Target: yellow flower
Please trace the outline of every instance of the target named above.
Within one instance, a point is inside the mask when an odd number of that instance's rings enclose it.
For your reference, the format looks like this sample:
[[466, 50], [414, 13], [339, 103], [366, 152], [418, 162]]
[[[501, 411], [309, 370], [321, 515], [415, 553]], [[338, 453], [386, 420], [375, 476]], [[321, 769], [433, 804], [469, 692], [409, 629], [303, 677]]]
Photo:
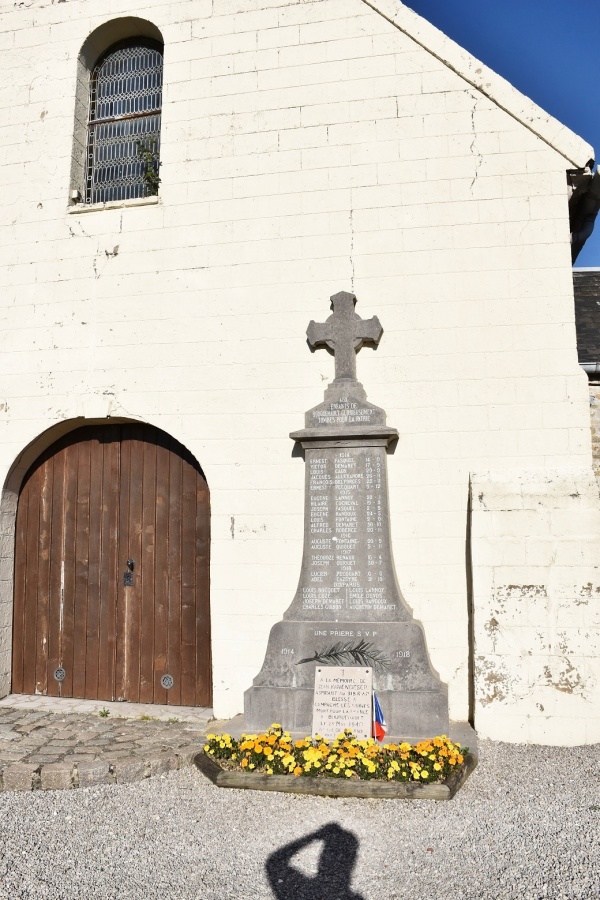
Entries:
[[208, 744], [205, 744], [203, 748], [206, 753], [209, 749], [210, 749]]
[[314, 762], [321, 759], [322, 755], [319, 749], [314, 747], [310, 747], [302, 753], [305, 760], [310, 762]]
[[302, 767], [298, 766], [296, 766], [293, 771], [293, 774], [296, 776], [300, 776], [302, 773]]
[[442, 766], [438, 763], [436, 762], [433, 767], [435, 771], [440, 771], [442, 770]]
[[429, 777], [429, 774], [427, 770], [423, 770], [420, 774], [421, 778], [425, 779]]
[[255, 764], [254, 763], [250, 763], [248, 767], [249, 769], [253, 769], [255, 768]]
[[346, 770], [345, 774], [347, 778], [352, 776], [352, 772], [350, 770]]

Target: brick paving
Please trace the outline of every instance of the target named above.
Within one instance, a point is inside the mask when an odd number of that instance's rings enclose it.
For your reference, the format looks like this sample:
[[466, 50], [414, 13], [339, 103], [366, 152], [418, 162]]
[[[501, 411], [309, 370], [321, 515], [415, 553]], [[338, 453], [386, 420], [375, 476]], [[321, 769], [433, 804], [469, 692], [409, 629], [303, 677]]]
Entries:
[[212, 710], [53, 699], [11, 695], [0, 702], [0, 790], [64, 790], [94, 785], [136, 781], [190, 765], [194, 756], [201, 748], [206, 731], [221, 725], [212, 720]]

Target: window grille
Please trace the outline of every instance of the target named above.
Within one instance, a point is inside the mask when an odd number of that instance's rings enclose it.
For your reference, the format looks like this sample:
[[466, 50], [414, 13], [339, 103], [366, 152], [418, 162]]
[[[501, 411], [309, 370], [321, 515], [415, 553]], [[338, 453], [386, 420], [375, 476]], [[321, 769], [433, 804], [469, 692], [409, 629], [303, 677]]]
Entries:
[[139, 40], [125, 44], [114, 45], [96, 66], [91, 74], [85, 194], [87, 204], [146, 197], [158, 193], [163, 58], [161, 48], [148, 41]]

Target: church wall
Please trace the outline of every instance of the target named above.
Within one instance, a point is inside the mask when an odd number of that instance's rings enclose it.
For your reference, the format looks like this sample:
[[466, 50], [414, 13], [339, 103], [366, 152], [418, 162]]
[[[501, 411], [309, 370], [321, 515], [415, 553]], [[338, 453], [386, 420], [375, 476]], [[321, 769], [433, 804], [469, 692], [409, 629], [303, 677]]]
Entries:
[[600, 477], [600, 384], [592, 381], [589, 385], [589, 392], [590, 412], [592, 443], [593, 467], [596, 478]]
[[[212, 507], [212, 602], [215, 713], [220, 717], [240, 712], [243, 692], [261, 666], [269, 629], [291, 601], [300, 569], [303, 507], [303, 464], [288, 437], [334, 375], [327, 353], [309, 354], [303, 337], [309, 319], [324, 320], [331, 293], [354, 290], [361, 316], [378, 315], [385, 330], [380, 347], [360, 352], [357, 371], [371, 401], [385, 408], [401, 437], [389, 461], [393, 545], [399, 581], [409, 604], [424, 625], [433, 663], [450, 687], [451, 716], [466, 719], [469, 700], [468, 605], [465, 549], [470, 471], [591, 466], [587, 386], [576, 359], [565, 171], [574, 164], [360, 0], [283, 3], [271, 0], [149, 2], [145, 0], [35, 0], [25, 8], [1, 0], [2, 146], [0, 157], [3, 333], [0, 465], [6, 474], [24, 447], [55, 422], [118, 416], [146, 421], [169, 432], [193, 452], [208, 478]], [[103, 209], [68, 206], [79, 50], [90, 32], [108, 19], [131, 14], [150, 20], [164, 35], [166, 63], [159, 199]], [[10, 533], [5, 540], [4, 608], [10, 605]], [[5, 613], [3, 642], [7, 659], [11, 615]], [[579, 166], [593, 153], [581, 142]]]
[[561, 745], [596, 743], [600, 740], [600, 539], [600, 512], [597, 483], [591, 469], [548, 469], [541, 477], [539, 470], [472, 475], [472, 568], [475, 692], [475, 718], [480, 736], [503, 741], [508, 733], [514, 741]]

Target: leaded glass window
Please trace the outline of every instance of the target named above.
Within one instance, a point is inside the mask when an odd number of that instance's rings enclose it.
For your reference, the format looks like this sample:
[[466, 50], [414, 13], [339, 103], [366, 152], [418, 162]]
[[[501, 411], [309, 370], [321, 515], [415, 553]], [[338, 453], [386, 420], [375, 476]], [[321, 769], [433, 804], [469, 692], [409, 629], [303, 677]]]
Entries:
[[95, 203], [151, 196], [158, 193], [163, 56], [161, 48], [153, 42], [141, 39], [114, 45], [102, 58], [91, 73], [86, 172], [86, 203]]

